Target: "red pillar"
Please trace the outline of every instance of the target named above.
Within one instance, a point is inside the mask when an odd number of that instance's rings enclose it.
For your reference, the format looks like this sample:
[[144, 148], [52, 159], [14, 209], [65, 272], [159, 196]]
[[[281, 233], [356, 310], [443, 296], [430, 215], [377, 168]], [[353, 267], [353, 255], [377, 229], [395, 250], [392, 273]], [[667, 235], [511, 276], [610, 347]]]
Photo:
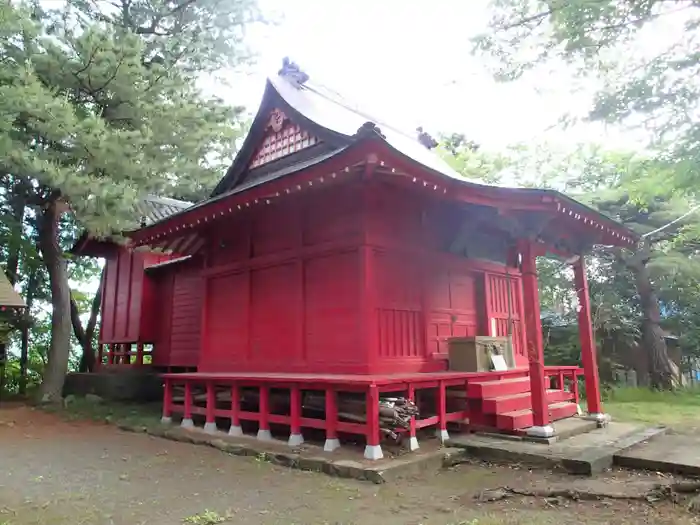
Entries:
[[214, 383], [211, 381], [207, 381], [206, 386], [206, 417], [204, 430], [213, 434], [217, 429], [215, 420], [216, 400], [216, 391]]
[[192, 386], [190, 380], [185, 380], [184, 385], [184, 397], [183, 418], [181, 424], [181, 426], [185, 428], [189, 428], [193, 427], [192, 412]]
[[597, 357], [590, 310], [590, 303], [585, 263], [582, 255], [573, 265], [575, 283], [579, 305], [578, 314], [578, 322], [586, 391], [588, 410], [590, 414], [602, 414]]
[[326, 440], [324, 446], [324, 451], [331, 452], [341, 446], [337, 435], [337, 406], [336, 391], [331, 387], [327, 387], [325, 393], [325, 422]]
[[[409, 450], [413, 451], [418, 449], [419, 445], [416, 434], [416, 425], [415, 416], [411, 416], [409, 423]], [[411, 402], [415, 402], [415, 388], [413, 383], [408, 383], [408, 392], [407, 394], [408, 398]]]
[[533, 427], [546, 427], [550, 422], [546, 397], [546, 389], [544, 369], [543, 342], [536, 264], [536, 254], [532, 241], [525, 241], [521, 243], [522, 273], [527, 351], [529, 366], [533, 419]]
[[231, 425], [229, 431], [229, 436], [242, 436], [243, 434], [240, 422], [240, 391], [237, 383], [233, 383], [231, 386]]
[[268, 440], [272, 439], [269, 424], [269, 388], [264, 384], [259, 387], [259, 424], [257, 436], [257, 439], [262, 440]]
[[449, 435], [447, 431], [446, 402], [446, 391], [444, 381], [438, 381], [437, 396], [438, 429], [436, 433], [438, 438], [443, 442], [449, 439]]
[[162, 423], [171, 423], [171, 414], [172, 392], [172, 384], [170, 379], [166, 378], [164, 382], [164, 392], [162, 414]]
[[290, 389], [290, 435], [288, 441], [288, 446], [300, 446], [304, 441], [301, 431], [301, 409], [302, 407], [301, 392], [299, 385], [295, 384]]
[[366, 395], [366, 440], [367, 442], [364, 455], [366, 459], [374, 460], [381, 459], [383, 454], [380, 443], [379, 410], [379, 393], [377, 385], [369, 385]]

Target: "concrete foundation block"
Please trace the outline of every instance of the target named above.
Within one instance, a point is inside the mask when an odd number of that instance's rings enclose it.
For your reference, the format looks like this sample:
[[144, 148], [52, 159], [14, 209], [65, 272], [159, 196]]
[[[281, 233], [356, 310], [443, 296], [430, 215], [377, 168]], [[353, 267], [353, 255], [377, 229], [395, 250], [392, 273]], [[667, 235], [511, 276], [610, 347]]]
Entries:
[[364, 457], [369, 460], [378, 460], [383, 458], [383, 452], [380, 445], [366, 445], [364, 453]]
[[204, 431], [208, 433], [213, 434], [217, 432], [217, 427], [215, 422], [206, 422], [204, 426]]
[[192, 419], [190, 418], [186, 418], [182, 419], [180, 427], [188, 429], [193, 428], [194, 428], [194, 424]]
[[268, 441], [272, 440], [272, 438], [271, 433], [269, 429], [259, 429], [256, 436], [258, 440], [263, 441]]
[[231, 425], [230, 429], [229, 427], [228, 435], [234, 437], [238, 437], [243, 436], [243, 432], [241, 426], [237, 425]]
[[440, 441], [444, 443], [446, 441], [450, 439], [448, 431], [445, 429], [437, 429], [436, 432], [436, 436]]
[[328, 438], [325, 440], [324, 447], [324, 451], [327, 452], [332, 452], [337, 449], [341, 446], [338, 438]]
[[288, 439], [288, 444], [290, 447], [294, 447], [302, 445], [304, 443], [304, 439], [302, 434], [290, 434], [289, 438]]

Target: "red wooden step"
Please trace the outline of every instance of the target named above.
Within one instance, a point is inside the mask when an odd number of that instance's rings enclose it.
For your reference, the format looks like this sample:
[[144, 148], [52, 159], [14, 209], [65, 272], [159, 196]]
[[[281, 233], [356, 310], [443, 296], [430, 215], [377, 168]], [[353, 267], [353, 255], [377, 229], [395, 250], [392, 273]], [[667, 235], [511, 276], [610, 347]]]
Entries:
[[472, 398], [482, 399], [528, 392], [530, 389], [530, 382], [528, 377], [473, 382], [468, 383], [467, 390], [467, 397]]
[[[533, 415], [532, 410], [528, 409], [504, 413], [497, 415], [497, 428], [501, 430], [507, 430], [511, 431], [529, 427], [533, 425]], [[560, 402], [549, 405], [549, 411], [550, 419], [554, 421], [575, 415], [578, 410], [576, 403], [566, 402]]]
[[[486, 413], [495, 414], [523, 410], [531, 408], [531, 392], [525, 392], [516, 394], [487, 398], [482, 401], [482, 410]], [[547, 391], [547, 398], [548, 404], [564, 401], [573, 400], [573, 393], [555, 389], [551, 389]]]

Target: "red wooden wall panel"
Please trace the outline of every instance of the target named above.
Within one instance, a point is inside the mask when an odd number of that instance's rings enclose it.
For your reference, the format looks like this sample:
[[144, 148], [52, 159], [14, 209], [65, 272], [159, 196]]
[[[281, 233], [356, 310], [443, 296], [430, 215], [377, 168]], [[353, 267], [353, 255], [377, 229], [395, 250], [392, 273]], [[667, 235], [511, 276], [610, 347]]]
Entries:
[[304, 230], [303, 235], [305, 245], [317, 245], [326, 242], [336, 241], [353, 238], [361, 232], [361, 195], [358, 187], [352, 186], [329, 192], [324, 192], [311, 199], [307, 199], [303, 206], [304, 210], [303, 223]]
[[174, 267], [154, 275], [146, 276], [152, 284], [154, 301], [150, 318], [152, 332], [146, 340], [154, 343], [154, 350], [152, 356], [152, 361], [155, 366], [170, 366], [171, 315], [172, 315], [172, 298], [174, 279]]
[[422, 300], [422, 282], [420, 268], [417, 264], [397, 254], [379, 251], [374, 256], [374, 273], [376, 281], [378, 344], [377, 352], [380, 359], [392, 358], [396, 359], [425, 357], [425, 331]]
[[256, 257], [284, 252], [299, 247], [299, 231], [301, 227], [301, 214], [298, 203], [290, 201], [272, 206], [268, 206], [264, 213], [259, 213], [253, 218], [251, 228], [252, 250], [252, 256]]
[[434, 357], [447, 357], [447, 337], [460, 337], [477, 335], [478, 319], [478, 301], [475, 283], [476, 277], [475, 273], [467, 270], [460, 271], [453, 268], [446, 268], [435, 261], [429, 266], [426, 282], [426, 306], [428, 310], [429, 352]]
[[104, 266], [105, 277], [104, 286], [101, 301], [101, 310], [100, 333], [99, 338], [100, 342], [108, 343], [114, 341], [114, 321], [117, 287], [118, 265], [119, 256], [117, 251], [105, 259], [105, 268]]
[[304, 326], [305, 356], [311, 366], [317, 369], [322, 365], [331, 370], [343, 364], [365, 364], [367, 359], [366, 349], [362, 348], [360, 344], [359, 315], [359, 286], [360, 282], [359, 255], [356, 251], [319, 257], [306, 261], [304, 272]]
[[203, 294], [203, 282], [200, 272], [200, 268], [196, 265], [184, 265], [180, 267], [176, 267], [172, 292], [170, 330], [170, 349], [169, 366], [186, 366], [191, 367], [198, 365], [201, 340], [202, 302]]
[[132, 290], [132, 276], [133, 254], [130, 250], [121, 249], [119, 253], [118, 261], [117, 284], [115, 304], [114, 327], [114, 336], [115, 340], [124, 341], [128, 340], [128, 332], [130, 305], [130, 298]]
[[[194, 300], [196, 281], [175, 281], [173, 296], [172, 357], [177, 356], [177, 348], [193, 348], [195, 335], [200, 333], [202, 349], [198, 364], [201, 371], [225, 371], [339, 373], [384, 373], [446, 369], [446, 338], [453, 336], [487, 335], [486, 315], [502, 315], [502, 298], [492, 305], [486, 300], [491, 290], [485, 271], [498, 277], [504, 267], [498, 264], [470, 261], [446, 251], [459, 228], [461, 215], [449, 206], [393, 188], [377, 186], [375, 192], [361, 192], [361, 185], [353, 182], [341, 187], [298, 195], [288, 201], [254, 207], [211, 231], [205, 279], [206, 301]], [[194, 306], [205, 315], [204, 333], [194, 319]], [[522, 300], [517, 296], [518, 318], [522, 318]]]
[[491, 335], [498, 336], [507, 336], [511, 332], [513, 342], [516, 365], [524, 367], [527, 363], [527, 356], [525, 351], [523, 321], [523, 308], [520, 278], [486, 273], [487, 301], [486, 307], [487, 313], [488, 330]]
[[207, 281], [206, 288], [207, 292], [205, 309], [207, 316], [205, 327], [206, 336], [199, 367], [200, 371], [215, 371], [226, 370], [245, 363], [248, 358], [249, 326], [249, 306], [250, 300], [248, 271], [211, 277]]
[[283, 369], [285, 362], [296, 364], [302, 356], [302, 349], [298, 347], [298, 330], [303, 329], [299, 325], [296, 310], [301, 283], [294, 263], [252, 270], [250, 280], [251, 313], [250, 328], [250, 362], [268, 368]]

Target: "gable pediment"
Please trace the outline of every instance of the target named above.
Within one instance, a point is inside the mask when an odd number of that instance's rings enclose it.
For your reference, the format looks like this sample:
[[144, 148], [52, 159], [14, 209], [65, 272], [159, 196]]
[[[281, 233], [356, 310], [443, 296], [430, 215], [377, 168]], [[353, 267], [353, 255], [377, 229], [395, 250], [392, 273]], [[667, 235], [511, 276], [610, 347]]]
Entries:
[[247, 167], [248, 170], [260, 167], [275, 161], [304, 150], [321, 142], [318, 137], [290, 119], [282, 109], [275, 108], [270, 111], [267, 121], [267, 125], [264, 134]]

